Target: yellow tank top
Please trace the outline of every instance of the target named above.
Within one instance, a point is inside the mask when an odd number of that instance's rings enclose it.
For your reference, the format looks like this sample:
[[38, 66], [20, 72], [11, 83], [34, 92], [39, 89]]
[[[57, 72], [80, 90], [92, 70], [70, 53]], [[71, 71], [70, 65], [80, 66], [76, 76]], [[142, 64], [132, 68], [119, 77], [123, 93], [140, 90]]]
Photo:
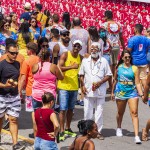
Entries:
[[[78, 82], [78, 76], [79, 68], [77, 69], [71, 69], [64, 72], [64, 78], [63, 80], [59, 80], [58, 83], [58, 88], [64, 90], [72, 91], [74, 90], [78, 90], [79, 87]], [[74, 64], [75, 63], [79, 64], [80, 67], [81, 62], [80, 55], [77, 56], [77, 58], [75, 58], [72, 56], [70, 51], [68, 51], [68, 55], [67, 59], [65, 63], [65, 66], [70, 66]]]

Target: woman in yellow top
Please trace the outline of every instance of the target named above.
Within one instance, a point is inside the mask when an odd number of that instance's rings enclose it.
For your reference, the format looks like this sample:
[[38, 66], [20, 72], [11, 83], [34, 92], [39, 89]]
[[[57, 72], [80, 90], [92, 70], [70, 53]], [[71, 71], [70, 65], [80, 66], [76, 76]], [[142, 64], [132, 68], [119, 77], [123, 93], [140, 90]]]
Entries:
[[16, 35], [17, 31], [18, 33], [19, 27], [17, 20], [17, 14], [15, 12], [11, 12], [13, 13], [9, 13], [11, 14], [9, 15], [11, 19], [10, 30], [11, 31], [15, 33]]
[[20, 27], [20, 29], [18, 35], [18, 39], [17, 43], [19, 47], [19, 53], [23, 55], [25, 58], [26, 59], [28, 57], [26, 49], [27, 49], [26, 46], [29, 42], [34, 42], [34, 35], [30, 32], [29, 27], [29, 23], [26, 21], [22, 23]]

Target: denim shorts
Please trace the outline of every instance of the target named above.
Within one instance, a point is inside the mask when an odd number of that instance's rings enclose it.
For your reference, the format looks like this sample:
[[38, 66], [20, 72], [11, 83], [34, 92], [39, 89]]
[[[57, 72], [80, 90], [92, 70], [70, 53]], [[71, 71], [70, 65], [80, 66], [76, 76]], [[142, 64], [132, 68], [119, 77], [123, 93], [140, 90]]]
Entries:
[[60, 110], [63, 110], [74, 109], [76, 100], [77, 100], [77, 97], [78, 91], [73, 91], [59, 90], [58, 95], [59, 93], [59, 98]]
[[37, 109], [42, 107], [42, 102], [35, 100], [32, 96], [32, 104], [34, 111]]
[[103, 54], [103, 56], [107, 61], [109, 65], [112, 65], [112, 61], [111, 56], [110, 54]]
[[35, 139], [34, 146], [34, 150], [58, 150], [57, 144], [53, 141], [44, 140], [44, 139], [37, 137]]

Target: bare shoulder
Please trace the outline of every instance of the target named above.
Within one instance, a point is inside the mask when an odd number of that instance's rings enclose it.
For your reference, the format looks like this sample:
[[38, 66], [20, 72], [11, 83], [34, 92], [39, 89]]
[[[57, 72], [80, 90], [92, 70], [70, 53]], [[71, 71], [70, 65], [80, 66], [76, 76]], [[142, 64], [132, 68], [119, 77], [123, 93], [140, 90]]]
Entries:
[[32, 72], [33, 74], [37, 73], [37, 72], [39, 68], [38, 62], [37, 64], [34, 64], [32, 68]]
[[88, 150], [95, 150], [95, 146], [93, 141], [92, 140], [88, 140], [87, 142], [87, 146]]

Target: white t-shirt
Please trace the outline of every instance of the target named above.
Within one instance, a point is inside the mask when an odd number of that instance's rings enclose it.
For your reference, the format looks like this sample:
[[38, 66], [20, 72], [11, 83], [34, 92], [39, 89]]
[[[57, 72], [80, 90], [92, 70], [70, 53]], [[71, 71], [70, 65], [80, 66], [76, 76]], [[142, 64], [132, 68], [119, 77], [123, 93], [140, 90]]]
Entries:
[[58, 44], [58, 42], [49, 42], [49, 47], [52, 52], [53, 52], [53, 49], [56, 44]]
[[58, 56], [62, 56], [60, 55], [65, 52], [73, 50], [72, 49], [72, 42], [70, 40], [68, 47], [65, 46], [61, 43], [63, 42], [58, 42], [59, 46], [60, 46], [60, 50]]

